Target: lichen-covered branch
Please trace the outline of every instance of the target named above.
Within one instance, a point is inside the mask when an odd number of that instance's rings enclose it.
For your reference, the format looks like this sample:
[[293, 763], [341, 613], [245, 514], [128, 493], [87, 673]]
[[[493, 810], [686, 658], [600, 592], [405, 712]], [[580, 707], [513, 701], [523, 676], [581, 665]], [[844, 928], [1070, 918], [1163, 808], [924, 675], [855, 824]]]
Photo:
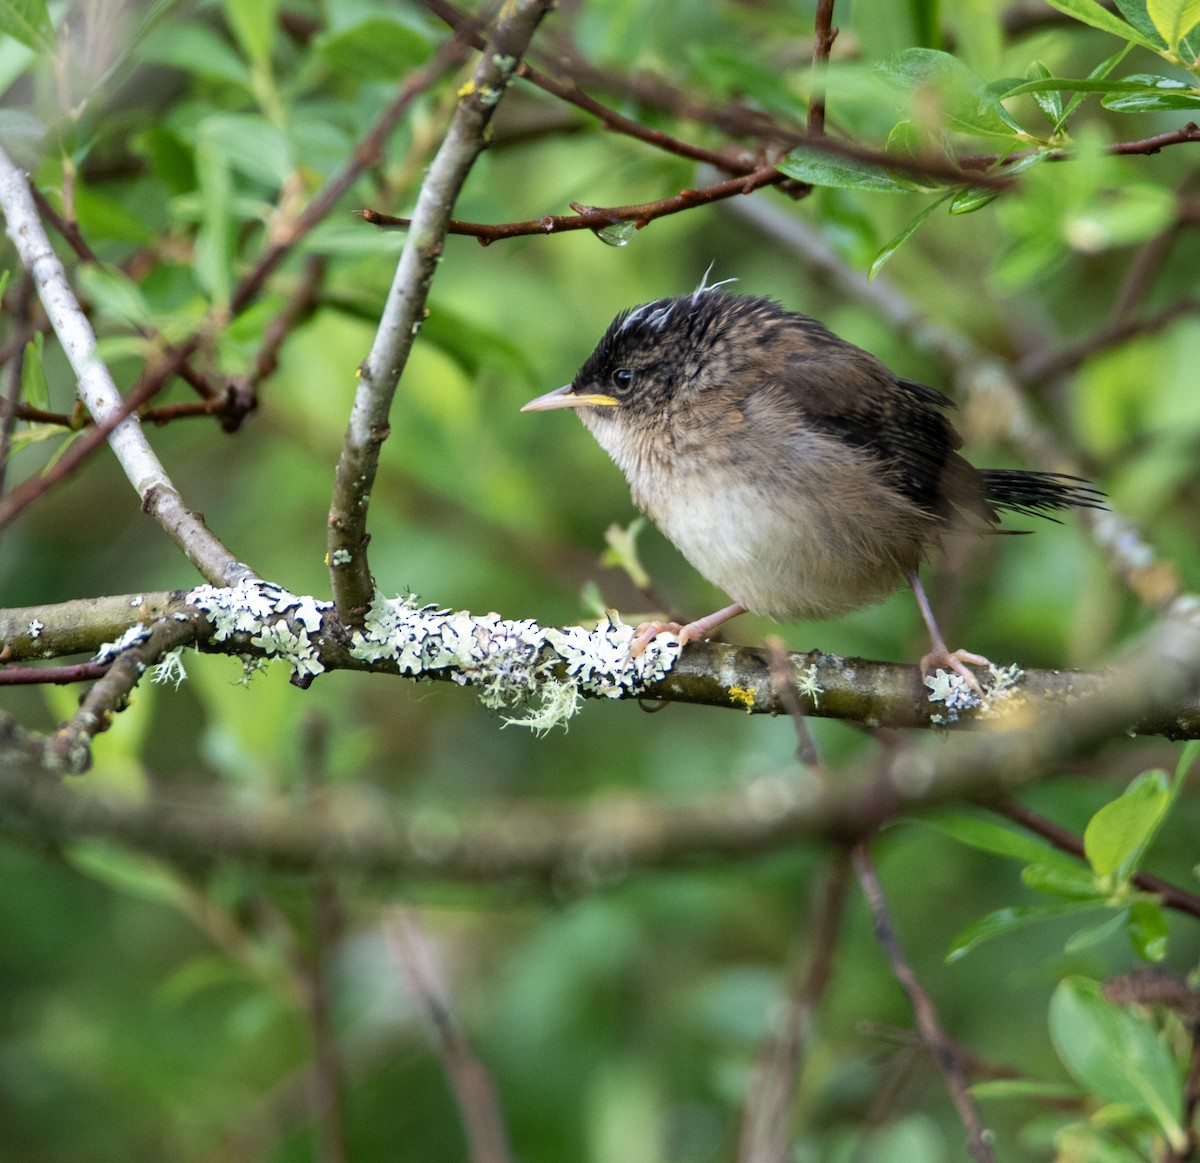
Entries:
[[138, 802], [85, 795], [39, 776], [20, 735], [13, 736], [0, 765], [0, 831], [52, 841], [89, 836], [106, 838], [196, 869], [234, 860], [273, 870], [303, 873], [333, 870], [381, 882], [422, 880], [490, 884], [525, 882], [582, 888], [608, 883], [634, 869], [682, 866], [706, 859], [744, 860], [818, 837], [856, 842], [891, 820], [950, 801], [985, 800], [1054, 774], [1065, 760], [1087, 754], [1148, 716], [1163, 714], [1200, 687], [1200, 617], [1181, 611], [1087, 696], [1046, 709], [1028, 708], [988, 730], [961, 733], [928, 746], [909, 748], [822, 784], [787, 773], [759, 778], [729, 793], [674, 805], [640, 795], [574, 807], [507, 804], [448, 824], [441, 808], [427, 820], [418, 809], [394, 820], [340, 822], [334, 807], [321, 819], [293, 812], [198, 809], [194, 803]]
[[359, 380], [336, 474], [329, 519], [328, 552], [332, 591], [344, 623], [361, 626], [373, 599], [374, 587], [367, 560], [366, 517], [382, 444], [387, 436], [392, 398], [423, 319], [428, 291], [441, 256], [452, 208], [477, 157], [485, 145], [487, 127], [537, 26], [550, 7], [550, 0], [515, 0], [504, 7], [469, 81], [464, 85], [444, 139], [423, 182], [374, 343], [359, 372]]
[[[208, 627], [196, 645], [201, 650], [228, 654], [255, 668], [273, 659], [288, 664], [295, 684], [306, 688], [323, 671], [346, 669], [450, 681], [476, 689], [483, 702], [513, 722], [541, 731], [565, 724], [586, 698], [651, 698], [774, 715], [789, 711], [767, 650], [694, 641], [681, 650], [675, 637], [663, 633], [636, 660], [626, 657], [633, 630], [614, 615], [594, 629], [543, 627], [534, 622], [445, 610], [409, 598], [376, 599], [361, 629], [344, 628], [330, 603], [291, 593], [272, 583], [250, 582], [228, 589], [204, 586], [192, 591], [119, 597], [0, 611], [0, 662], [21, 663], [98, 650], [131, 630], [186, 613], [203, 613]], [[792, 691], [805, 715], [857, 721], [871, 727], [908, 728], [999, 726], [1029, 717], [1048, 705], [1065, 708], [1105, 687], [1102, 674], [998, 667], [983, 678], [983, 696], [943, 672], [924, 682], [916, 666], [808, 652], [787, 655]], [[1200, 698], [1194, 690], [1154, 704], [1126, 722], [1133, 731], [1179, 739], [1200, 737]]]
[[[95, 335], [71, 288], [62, 265], [50, 243], [38, 215], [24, 174], [0, 145], [0, 206], [6, 218], [6, 229], [24, 265], [33, 278], [46, 313], [78, 379], [78, 392], [98, 425], [121, 414], [124, 404], [106, 365], [97, 357]], [[143, 509], [156, 519], [206, 579], [217, 585], [230, 585], [253, 575], [249, 567], [234, 558], [205, 525], [202, 519], [188, 509], [145, 437], [137, 418], [125, 415], [107, 435], [109, 445], [142, 502]]]

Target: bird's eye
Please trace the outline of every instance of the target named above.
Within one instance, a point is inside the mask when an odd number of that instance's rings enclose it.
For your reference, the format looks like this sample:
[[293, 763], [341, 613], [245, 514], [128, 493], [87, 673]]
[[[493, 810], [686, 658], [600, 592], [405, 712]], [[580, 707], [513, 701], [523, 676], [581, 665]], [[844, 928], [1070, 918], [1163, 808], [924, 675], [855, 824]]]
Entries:
[[633, 371], [627, 368], [619, 368], [614, 371], [611, 378], [614, 386], [619, 392], [623, 392], [628, 391], [632, 384], [634, 379], [634, 375]]

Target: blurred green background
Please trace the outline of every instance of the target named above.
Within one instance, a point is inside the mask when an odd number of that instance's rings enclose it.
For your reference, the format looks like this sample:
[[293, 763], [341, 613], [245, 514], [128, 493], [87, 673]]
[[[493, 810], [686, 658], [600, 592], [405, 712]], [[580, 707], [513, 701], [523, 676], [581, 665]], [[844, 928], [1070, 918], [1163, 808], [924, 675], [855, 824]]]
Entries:
[[[345, 1062], [348, 1158], [427, 1161], [465, 1157], [456, 1107], [386, 932], [398, 904], [421, 905], [460, 1019], [493, 1078], [518, 1160], [730, 1160], [754, 1057], [806, 942], [832, 853], [819, 843], [747, 863], [631, 877], [593, 893], [340, 884], [329, 964], [332, 1017]], [[401, 382], [371, 510], [371, 565], [380, 587], [452, 607], [561, 624], [591, 615], [586, 586], [635, 617], [645, 603], [619, 571], [600, 565], [606, 526], [635, 517], [622, 477], [571, 414], [520, 416], [523, 401], [570, 379], [618, 309], [694, 288], [706, 271], [817, 317], [906, 376], [955, 394], [952, 370], [744, 219], [733, 201], [654, 221], [622, 248], [584, 231], [491, 244], [451, 237], [430, 298], [430, 315]], [[298, 1160], [314, 1154], [307, 1077], [313, 1046], [297, 968], [316, 946], [312, 886], [234, 867], [201, 882], [104, 845], [51, 846], [0, 844], [0, 1157], [17, 1160]], [[135, 381], [142, 357], [120, 303], [175, 337], [188, 333], [260, 250], [281, 206], [299, 204], [345, 160], [397, 83], [446, 33], [420, 8], [356, 0], [179, 4], [143, 39], [134, 39], [137, 6], [111, 10], [110, 44], [86, 23], [103, 5], [69, 5], [75, 64], [110, 51], [115, 70], [92, 91], [77, 67], [77, 117], [57, 109], [50, 62], [0, 41], [7, 139], [56, 206], [70, 187], [81, 231], [105, 262], [132, 265], [110, 285], [78, 277], [121, 385]], [[306, 802], [306, 723], [326, 724], [328, 793], [360, 809], [448, 821], [494, 800], [537, 798], [585, 804], [623, 790], [680, 800], [795, 768], [792, 723], [677, 705], [650, 716], [631, 704], [589, 703], [566, 731], [539, 738], [510, 727], [457, 687], [335, 672], [301, 693], [276, 668], [244, 684], [234, 661], [190, 654], [180, 688], [144, 686], [97, 747], [84, 788], [259, 806]], [[312, 252], [331, 256], [317, 309], [288, 339], [255, 413], [233, 437], [200, 419], [149, 430], [182, 495], [235, 554], [292, 591], [328, 596], [324, 518], [348, 408], [403, 238], [359, 223], [356, 207], [406, 213], [463, 72], [421, 97], [375, 166], [273, 279], [264, 298], [204, 347], [198, 361], [217, 379], [243, 371]], [[1111, 113], [1091, 100], [1072, 127], [1085, 159], [1041, 168], [1019, 190], [970, 215], [932, 214], [881, 276], [939, 323], [1013, 365], [1094, 333], [1108, 317], [1147, 241], [1169, 231], [1138, 309], [1148, 315], [1195, 293], [1194, 146], [1116, 160], [1100, 147], [1178, 127], [1183, 112]], [[981, 1058], [1034, 1078], [1063, 1079], [1046, 1031], [1046, 1000], [1066, 972], [1105, 978], [1137, 964], [1123, 936], [1065, 954], [1066, 926], [1049, 924], [944, 965], [952, 937], [987, 910], [1034, 899], [1012, 867], [913, 823], [895, 824], [874, 847], [902, 941], [952, 1037]], [[1200, 323], [1183, 309], [1172, 325], [1102, 351], [1070, 377], [1030, 389], [1027, 404], [1192, 587], [1197, 583]], [[905, 1041], [913, 1019], [853, 894], [796, 1104], [797, 1160], [959, 1160], [962, 1134], [932, 1061]], [[812, 5], [609, 0], [561, 7], [538, 41], [551, 64], [559, 36], [616, 78], [645, 70], [716, 107], [736, 100], [802, 123], [807, 110]], [[1033, 666], [1096, 667], [1151, 622], [1074, 522], [974, 545], [959, 569], [931, 574], [946, 636], [996, 660]], [[690, 165], [615, 134], [522, 84], [506, 100], [454, 216], [497, 223], [659, 198], [706, 180]], [[865, 144], [881, 144], [906, 109], [883, 100], [869, 67], [915, 45], [951, 50], [986, 81], [1022, 76], [1036, 59], [1058, 76], [1083, 76], [1119, 47], [1115, 38], [1066, 20], [1005, 34], [1005, 5], [986, 0], [923, 4], [839, 4], [829, 124]], [[0, 602], [12, 607], [192, 585], [199, 579], [137, 504], [114, 462], [102, 456], [32, 509], [0, 540]], [[773, 190], [752, 195], [824, 237], [860, 271], [933, 197], [825, 189], [794, 203]], [[912, 662], [924, 647], [912, 597], [904, 594], [839, 622], [778, 627], [746, 616], [730, 626], [730, 639]], [[1125, 740], [1028, 792], [1028, 803], [1075, 831], [1137, 771], [1176, 764], [1176, 747]], [[1019, 1101], [984, 1107], [1010, 1158], [1049, 1159], [1062, 1111]], [[653, 529], [639, 543], [657, 587], [676, 610], [696, 617], [721, 600]], [[1185, 796], [1152, 853], [1155, 872], [1191, 884], [1198, 811]], [[77, 691], [0, 688], [0, 709], [43, 729], [70, 715]], [[957, 418], [977, 465], [1021, 465], [979, 397]], [[723, 135], [613, 86], [596, 94], [643, 122], [716, 147]], [[815, 721], [811, 726], [831, 772], [877, 747], [851, 726]], [[69, 411], [74, 386], [58, 351], [46, 344], [50, 407]], [[1186, 973], [1197, 954], [1193, 923], [1174, 919], [1167, 967]], [[19, 450], [10, 473], [34, 473], [57, 446], [46, 440]], [[1008, 103], [1033, 135], [1048, 130], [1028, 96]], [[1025, 143], [981, 138], [975, 152], [1003, 152]], [[13, 136], [32, 114], [45, 136]]]

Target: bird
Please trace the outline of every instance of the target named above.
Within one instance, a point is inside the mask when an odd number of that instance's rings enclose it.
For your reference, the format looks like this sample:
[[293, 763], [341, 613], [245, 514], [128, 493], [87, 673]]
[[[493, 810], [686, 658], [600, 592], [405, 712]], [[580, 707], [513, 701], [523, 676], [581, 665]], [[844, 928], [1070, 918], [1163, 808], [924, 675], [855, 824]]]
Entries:
[[732, 604], [687, 624], [654, 620], [637, 627], [629, 654], [636, 657], [663, 630], [678, 635], [681, 644], [703, 637], [733, 617], [749, 611], [779, 622], [832, 618], [874, 604], [909, 583], [929, 634], [931, 650], [919, 660], [923, 675], [947, 668], [979, 691], [972, 668], [990, 664], [984, 656], [947, 647], [917, 572], [922, 563], [959, 530], [997, 531], [1003, 512], [1046, 517], [1073, 508], [1103, 508], [1103, 494], [1086, 480], [1065, 474], [1007, 469], [978, 469], [959, 453], [963, 441], [947, 415], [954, 403], [940, 391], [895, 374], [874, 355], [836, 335], [818, 320], [787, 309], [773, 298], [732, 293], [704, 283], [694, 293], [647, 302], [618, 313], [571, 382], [524, 404], [523, 413], [572, 408], [627, 478], [633, 500], [700, 574], [729, 596]]

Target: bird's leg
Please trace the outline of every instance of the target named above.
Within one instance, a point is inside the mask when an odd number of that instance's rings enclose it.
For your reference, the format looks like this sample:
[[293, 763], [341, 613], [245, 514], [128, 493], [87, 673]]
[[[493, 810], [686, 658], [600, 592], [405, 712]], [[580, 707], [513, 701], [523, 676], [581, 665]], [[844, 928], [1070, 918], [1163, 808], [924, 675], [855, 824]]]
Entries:
[[629, 658], [637, 657], [658, 634], [665, 631], [677, 635], [681, 645], [702, 638], [719, 625], [747, 611], [747, 607], [739, 603], [734, 603], [705, 617], [684, 625], [674, 622], [666, 622], [658, 620], [642, 623], [636, 628], [634, 638], [629, 650]]
[[958, 674], [977, 692], [981, 691], [980, 683], [966, 664], [981, 666], [991, 665], [987, 658], [964, 650], [949, 651], [942, 636], [922, 585], [916, 571], [911, 571], [907, 575], [931, 639], [931, 651], [922, 657], [919, 664], [922, 674], [926, 676], [940, 668], [946, 668]]

